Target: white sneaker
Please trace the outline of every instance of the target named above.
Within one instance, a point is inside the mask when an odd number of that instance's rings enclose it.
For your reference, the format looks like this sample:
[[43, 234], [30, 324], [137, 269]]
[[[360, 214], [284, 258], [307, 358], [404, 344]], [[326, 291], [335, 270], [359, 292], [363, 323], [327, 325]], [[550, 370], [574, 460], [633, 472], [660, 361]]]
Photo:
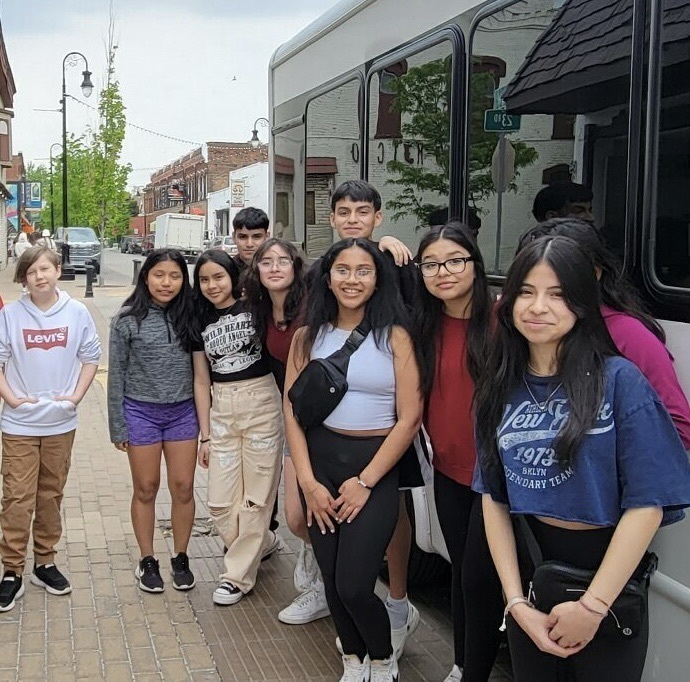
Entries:
[[461, 682], [463, 675], [463, 671], [456, 665], [454, 665], [448, 676], [444, 680], [444, 682]]
[[225, 581], [220, 583], [213, 593], [212, 599], [215, 604], [225, 606], [234, 604], [240, 601], [244, 595], [241, 590], [229, 581]]
[[418, 609], [411, 603], [409, 603], [408, 615], [406, 625], [397, 629], [391, 629], [391, 641], [396, 659], [400, 658], [403, 652], [407, 637], [415, 631], [420, 622], [420, 615]]
[[268, 559], [281, 547], [281, 543], [280, 539], [276, 533], [272, 531], [269, 531], [269, 536], [270, 538], [267, 544], [263, 549], [261, 553], [261, 560], [262, 562]]
[[316, 584], [310, 589], [297, 596], [292, 603], [279, 612], [278, 616], [278, 620], [286, 624], [296, 625], [308, 623], [330, 615], [330, 610], [326, 600], [322, 582], [321, 584]]
[[339, 682], [370, 682], [370, 663], [367, 655], [362, 662], [357, 655], [342, 655], [343, 665], [343, 674]]
[[371, 671], [370, 682], [397, 682], [399, 678], [398, 664], [395, 656], [392, 654], [389, 658], [381, 660], [372, 660], [370, 666]]

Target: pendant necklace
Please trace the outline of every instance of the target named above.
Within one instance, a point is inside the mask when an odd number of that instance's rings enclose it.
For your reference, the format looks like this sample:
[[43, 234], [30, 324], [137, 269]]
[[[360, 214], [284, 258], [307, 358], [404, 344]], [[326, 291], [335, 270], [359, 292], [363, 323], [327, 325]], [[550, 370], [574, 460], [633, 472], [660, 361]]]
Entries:
[[541, 413], [545, 411], [550, 400], [557, 392], [562, 386], [562, 381], [556, 387], [548, 396], [543, 402], [539, 402], [534, 395], [523, 373], [523, 382], [532, 400]]

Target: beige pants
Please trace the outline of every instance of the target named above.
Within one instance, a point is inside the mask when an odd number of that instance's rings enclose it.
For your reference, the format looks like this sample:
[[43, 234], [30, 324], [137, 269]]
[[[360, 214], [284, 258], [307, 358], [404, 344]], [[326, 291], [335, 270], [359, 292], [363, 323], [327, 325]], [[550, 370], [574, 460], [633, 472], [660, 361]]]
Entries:
[[272, 375], [238, 382], [214, 384], [211, 414], [211, 437], [208, 482], [208, 505], [215, 528], [228, 549], [224, 557], [225, 571], [220, 577], [221, 581], [229, 581], [246, 594], [254, 586], [263, 548], [269, 541], [269, 526], [280, 477], [284, 439], [281, 397]]
[[0, 542], [0, 552], [5, 570], [12, 570], [21, 575], [24, 568], [30, 531], [33, 530], [34, 560], [37, 565], [54, 563], [55, 549], [62, 535], [61, 504], [71, 461], [71, 453], [75, 434], [73, 430], [63, 434], [48, 436], [20, 436], [2, 433], [2, 458], [3, 494], [0, 524], [2, 535]]

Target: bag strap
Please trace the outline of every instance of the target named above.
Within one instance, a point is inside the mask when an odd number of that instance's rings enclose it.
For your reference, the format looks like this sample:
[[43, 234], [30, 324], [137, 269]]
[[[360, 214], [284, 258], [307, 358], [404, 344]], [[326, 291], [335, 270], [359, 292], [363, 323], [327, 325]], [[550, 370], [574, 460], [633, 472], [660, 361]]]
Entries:
[[364, 319], [351, 333], [345, 342], [341, 350], [345, 351], [348, 357], [354, 353], [365, 340], [371, 330], [371, 326], [368, 320]]
[[516, 515], [516, 522], [523, 539], [524, 539], [531, 562], [535, 568], [543, 563], [543, 555], [533, 531], [524, 515]]

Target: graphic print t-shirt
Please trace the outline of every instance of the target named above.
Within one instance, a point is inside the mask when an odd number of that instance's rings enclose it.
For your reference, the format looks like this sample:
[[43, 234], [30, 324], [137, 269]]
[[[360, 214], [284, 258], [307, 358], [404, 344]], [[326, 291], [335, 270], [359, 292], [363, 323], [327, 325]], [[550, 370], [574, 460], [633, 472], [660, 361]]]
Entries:
[[646, 379], [633, 364], [621, 357], [613, 357], [606, 360], [604, 396], [596, 420], [577, 452], [572, 466], [564, 467], [557, 460], [553, 443], [569, 414], [568, 400], [562, 387], [555, 391], [558, 379], [527, 376], [509, 394], [502, 421], [497, 432], [497, 443], [506, 484], [500, 486], [480, 467], [476, 467], [473, 488], [479, 493], [490, 493], [496, 501], [508, 504], [513, 514], [532, 514], [601, 526], [615, 526], [625, 509], [652, 506], [666, 508], [665, 523], [676, 521], [683, 517], [676, 511], [690, 505], [690, 462], [670, 417]]
[[207, 320], [202, 334], [203, 348], [210, 365], [211, 378], [213, 382], [233, 382], [262, 377], [270, 373], [268, 356], [256, 334], [250, 314], [242, 301], [238, 301], [229, 308], [215, 311], [211, 318]]

